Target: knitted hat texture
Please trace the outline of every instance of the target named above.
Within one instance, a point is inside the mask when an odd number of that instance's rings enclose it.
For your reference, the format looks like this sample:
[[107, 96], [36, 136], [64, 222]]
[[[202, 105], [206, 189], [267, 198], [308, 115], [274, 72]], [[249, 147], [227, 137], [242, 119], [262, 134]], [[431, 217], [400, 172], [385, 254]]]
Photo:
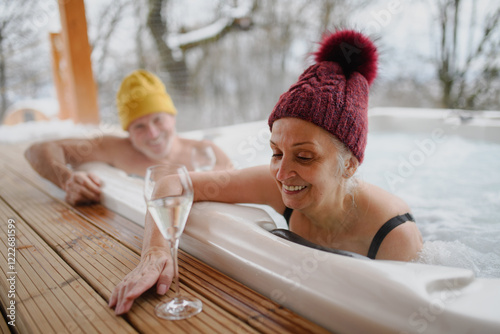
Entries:
[[154, 113], [159, 112], [167, 113], [176, 116], [177, 112], [171, 98], [167, 93], [164, 85], [156, 75], [144, 70], [136, 70], [123, 79], [116, 98], [119, 118], [123, 129], [127, 130], [130, 124], [135, 120], [143, 116]]
[[350, 30], [341, 30], [336, 32], [325, 35], [318, 51], [314, 54], [316, 63], [308, 68], [302, 73], [297, 82], [290, 87], [288, 91], [281, 95], [268, 120], [271, 131], [274, 122], [280, 118], [291, 117], [299, 118], [312, 123], [324, 129], [339, 139], [357, 158], [362, 163], [367, 140], [368, 126], [368, 105], [369, 87], [376, 77], [378, 56], [376, 48], [370, 39], [358, 32]]

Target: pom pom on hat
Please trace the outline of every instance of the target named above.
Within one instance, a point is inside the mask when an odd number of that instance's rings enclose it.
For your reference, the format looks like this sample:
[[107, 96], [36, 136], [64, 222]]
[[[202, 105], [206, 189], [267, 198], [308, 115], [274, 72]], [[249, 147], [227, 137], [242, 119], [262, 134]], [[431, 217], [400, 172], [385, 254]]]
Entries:
[[378, 55], [376, 47], [370, 39], [358, 32], [351, 30], [342, 30], [331, 34], [325, 34], [323, 39], [320, 44], [320, 48], [314, 55], [317, 63], [324, 61], [330, 61], [338, 63], [342, 68], [345, 76], [349, 77], [351, 73], [358, 72], [365, 77], [370, 86], [377, 75], [377, 67]]
[[319, 49], [314, 55], [317, 63], [309, 67], [302, 73], [297, 82], [290, 87], [288, 91], [282, 94], [268, 120], [271, 131], [274, 122], [281, 118], [291, 117], [298, 118], [312, 123], [324, 129], [341, 141], [362, 164], [367, 141], [368, 123], [368, 103], [369, 87], [376, 77], [378, 56], [376, 48], [370, 39], [358, 32], [350, 30], [341, 30], [324, 36]]

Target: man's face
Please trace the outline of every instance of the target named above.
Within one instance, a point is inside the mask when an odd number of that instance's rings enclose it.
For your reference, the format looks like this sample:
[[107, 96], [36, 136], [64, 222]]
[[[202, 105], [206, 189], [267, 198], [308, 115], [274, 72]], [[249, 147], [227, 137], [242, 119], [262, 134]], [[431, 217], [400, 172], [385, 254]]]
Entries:
[[150, 158], [156, 160], [160, 160], [166, 157], [170, 151], [176, 133], [175, 128], [175, 116], [163, 112], [159, 112], [143, 116], [133, 121], [130, 125], [128, 129], [130, 135], [130, 139], [134, 148], [141, 152]]

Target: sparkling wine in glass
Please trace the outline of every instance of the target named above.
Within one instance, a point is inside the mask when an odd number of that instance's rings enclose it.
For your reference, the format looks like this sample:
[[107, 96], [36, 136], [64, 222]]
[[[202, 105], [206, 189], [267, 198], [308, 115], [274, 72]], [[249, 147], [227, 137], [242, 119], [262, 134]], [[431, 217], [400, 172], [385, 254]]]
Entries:
[[163, 319], [176, 320], [188, 318], [199, 313], [202, 309], [202, 305], [201, 301], [194, 297], [180, 294], [179, 284], [178, 263], [177, 255], [179, 242], [180, 237], [184, 229], [193, 201], [193, 190], [192, 183], [187, 170], [184, 165], [170, 164], [152, 166], [147, 169], [145, 180], [144, 193], [148, 210], [164, 238], [168, 241], [170, 245], [174, 268], [174, 278], [175, 296], [160, 304], [155, 307], [155, 314]]
[[212, 171], [215, 166], [216, 162], [216, 158], [215, 153], [211, 146], [206, 145], [204, 146], [197, 146], [193, 147], [191, 154], [191, 158], [193, 167], [195, 171]]

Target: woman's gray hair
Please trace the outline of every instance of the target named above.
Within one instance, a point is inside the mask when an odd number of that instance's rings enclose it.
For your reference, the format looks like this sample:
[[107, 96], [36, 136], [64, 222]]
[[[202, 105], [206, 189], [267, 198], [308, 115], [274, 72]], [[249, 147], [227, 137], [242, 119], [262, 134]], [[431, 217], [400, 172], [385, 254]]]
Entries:
[[[335, 137], [331, 136], [332, 140], [337, 149], [337, 160], [338, 164], [337, 169], [337, 175], [343, 176], [346, 172], [347, 168], [346, 167], [346, 161], [353, 158], [358, 161], [351, 151], [347, 148], [348, 147]], [[345, 188], [346, 186], [346, 192], [354, 198], [354, 193], [359, 181], [357, 179], [354, 175], [352, 175], [346, 179]]]

